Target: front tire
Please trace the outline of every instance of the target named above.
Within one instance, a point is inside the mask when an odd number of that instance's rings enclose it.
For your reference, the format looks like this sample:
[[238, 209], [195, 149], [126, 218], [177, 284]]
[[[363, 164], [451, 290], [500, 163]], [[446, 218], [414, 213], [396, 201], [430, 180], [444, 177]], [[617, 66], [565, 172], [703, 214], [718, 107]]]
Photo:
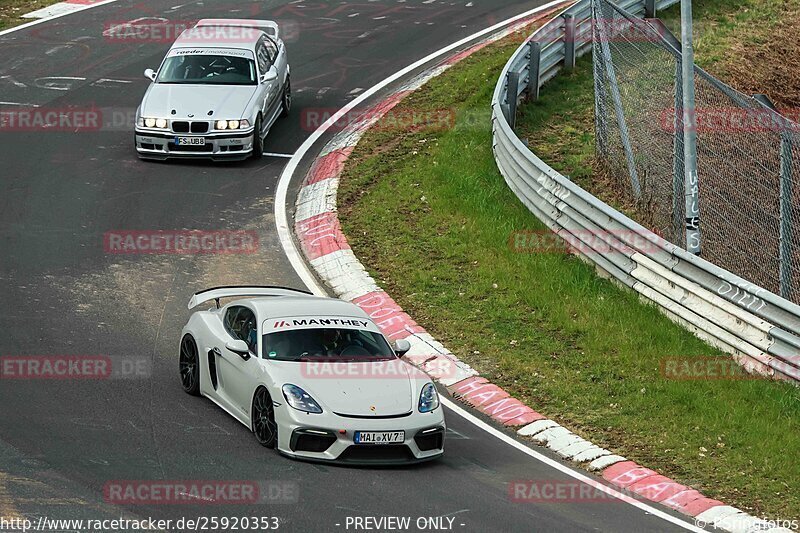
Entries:
[[268, 448], [276, 448], [278, 437], [278, 429], [274, 414], [274, 408], [272, 400], [268, 392], [264, 387], [260, 387], [254, 395], [252, 411], [252, 430], [256, 438], [261, 445]]
[[260, 115], [259, 115], [255, 122], [253, 144], [253, 156], [256, 158], [260, 158], [263, 156], [264, 146], [264, 140], [261, 132], [262, 126], [262, 119]]
[[200, 360], [197, 345], [192, 336], [187, 334], [183, 338], [181, 342], [179, 361], [180, 376], [183, 390], [188, 394], [195, 396], [199, 396]]
[[282, 106], [281, 117], [288, 117], [290, 112], [292, 102], [291, 87], [290, 77], [288, 76], [283, 90], [282, 99]]

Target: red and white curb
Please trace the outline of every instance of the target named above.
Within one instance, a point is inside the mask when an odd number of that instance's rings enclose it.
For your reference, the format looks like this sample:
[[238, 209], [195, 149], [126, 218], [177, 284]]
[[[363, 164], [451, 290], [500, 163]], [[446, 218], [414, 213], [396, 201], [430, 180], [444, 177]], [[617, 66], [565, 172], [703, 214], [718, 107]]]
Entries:
[[32, 12], [22, 15], [21, 18], [34, 19], [47, 19], [57, 17], [77, 11], [86, 9], [86, 7], [103, 2], [105, 0], [68, 0], [53, 4]]
[[538, 19], [549, 17], [550, 12], [513, 25], [500, 34], [480, 42], [411, 80], [408, 84], [364, 114], [367, 118], [344, 129], [327, 144], [309, 171], [297, 197], [294, 230], [304, 255], [317, 274], [339, 298], [355, 303], [367, 312], [390, 340], [407, 339], [412, 347], [405, 357], [446, 387], [456, 397], [505, 426], [518, 428], [517, 433], [551, 449], [561, 457], [583, 465], [589, 470], [599, 472], [605, 480], [639, 498], [662, 504], [694, 518], [696, 524], [734, 533], [757, 531], [791, 533], [789, 529], [779, 527], [715, 500], [610, 451], [594, 445], [527, 406], [484, 378], [437, 341], [418, 324], [376, 283], [353, 253], [340, 227], [336, 203], [338, 184], [345, 163], [365, 131], [409, 94], [462, 59]]

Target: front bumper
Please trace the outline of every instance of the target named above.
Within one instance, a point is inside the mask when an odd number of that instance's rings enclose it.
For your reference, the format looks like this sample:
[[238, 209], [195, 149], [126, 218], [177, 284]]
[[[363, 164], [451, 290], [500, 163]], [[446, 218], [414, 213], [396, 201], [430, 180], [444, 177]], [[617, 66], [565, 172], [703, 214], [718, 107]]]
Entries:
[[[409, 464], [436, 459], [444, 454], [444, 436], [446, 429], [442, 407], [430, 413], [414, 413], [405, 417], [375, 419], [346, 417], [328, 413], [316, 415], [299, 412], [284, 404], [275, 410], [279, 429], [278, 449], [282, 454], [298, 459], [366, 465]], [[404, 443], [372, 445], [354, 444], [355, 431], [401, 431], [405, 432]]]
[[[248, 158], [252, 154], [253, 146], [254, 132], [252, 128], [248, 130], [238, 130], [234, 133], [230, 132], [215, 132], [204, 134], [196, 134], [174, 133], [167, 131], [156, 131], [148, 129], [141, 129], [137, 127], [135, 133], [135, 147], [140, 158], [163, 160], [173, 158], [194, 158], [220, 160], [239, 160]], [[176, 137], [205, 138], [205, 145], [177, 146]]]

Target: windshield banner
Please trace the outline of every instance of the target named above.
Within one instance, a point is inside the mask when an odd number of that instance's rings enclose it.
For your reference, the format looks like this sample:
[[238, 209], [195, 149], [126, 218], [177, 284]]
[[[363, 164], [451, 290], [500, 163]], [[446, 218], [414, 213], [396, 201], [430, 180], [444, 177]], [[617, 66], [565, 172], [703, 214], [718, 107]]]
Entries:
[[227, 56], [240, 57], [252, 59], [254, 58], [253, 52], [249, 50], [228, 48], [178, 48], [170, 50], [168, 57], [192, 55], [212, 55]]
[[264, 321], [263, 328], [264, 333], [284, 331], [294, 329], [315, 329], [326, 328], [343, 329], [341, 328], [364, 330], [380, 333], [376, 325], [369, 320], [364, 318], [344, 317], [316, 316], [301, 316], [299, 317], [292, 317], [268, 319]]

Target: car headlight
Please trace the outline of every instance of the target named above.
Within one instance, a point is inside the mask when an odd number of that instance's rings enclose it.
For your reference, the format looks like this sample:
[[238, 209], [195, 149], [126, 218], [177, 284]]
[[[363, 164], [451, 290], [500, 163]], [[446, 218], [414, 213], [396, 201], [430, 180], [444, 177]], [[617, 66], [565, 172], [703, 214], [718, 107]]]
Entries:
[[168, 121], [163, 118], [140, 117], [138, 121], [139, 126], [151, 128], [166, 129], [168, 125]]
[[317, 402], [306, 392], [301, 388], [292, 384], [285, 384], [282, 388], [283, 395], [290, 406], [297, 410], [309, 413], [322, 413], [323, 411]]
[[220, 130], [228, 130], [245, 129], [250, 127], [250, 122], [246, 119], [239, 120], [217, 120], [215, 123], [215, 129]]
[[421, 413], [432, 412], [439, 406], [439, 396], [434, 384], [430, 382], [423, 386], [419, 400], [418, 408]]

